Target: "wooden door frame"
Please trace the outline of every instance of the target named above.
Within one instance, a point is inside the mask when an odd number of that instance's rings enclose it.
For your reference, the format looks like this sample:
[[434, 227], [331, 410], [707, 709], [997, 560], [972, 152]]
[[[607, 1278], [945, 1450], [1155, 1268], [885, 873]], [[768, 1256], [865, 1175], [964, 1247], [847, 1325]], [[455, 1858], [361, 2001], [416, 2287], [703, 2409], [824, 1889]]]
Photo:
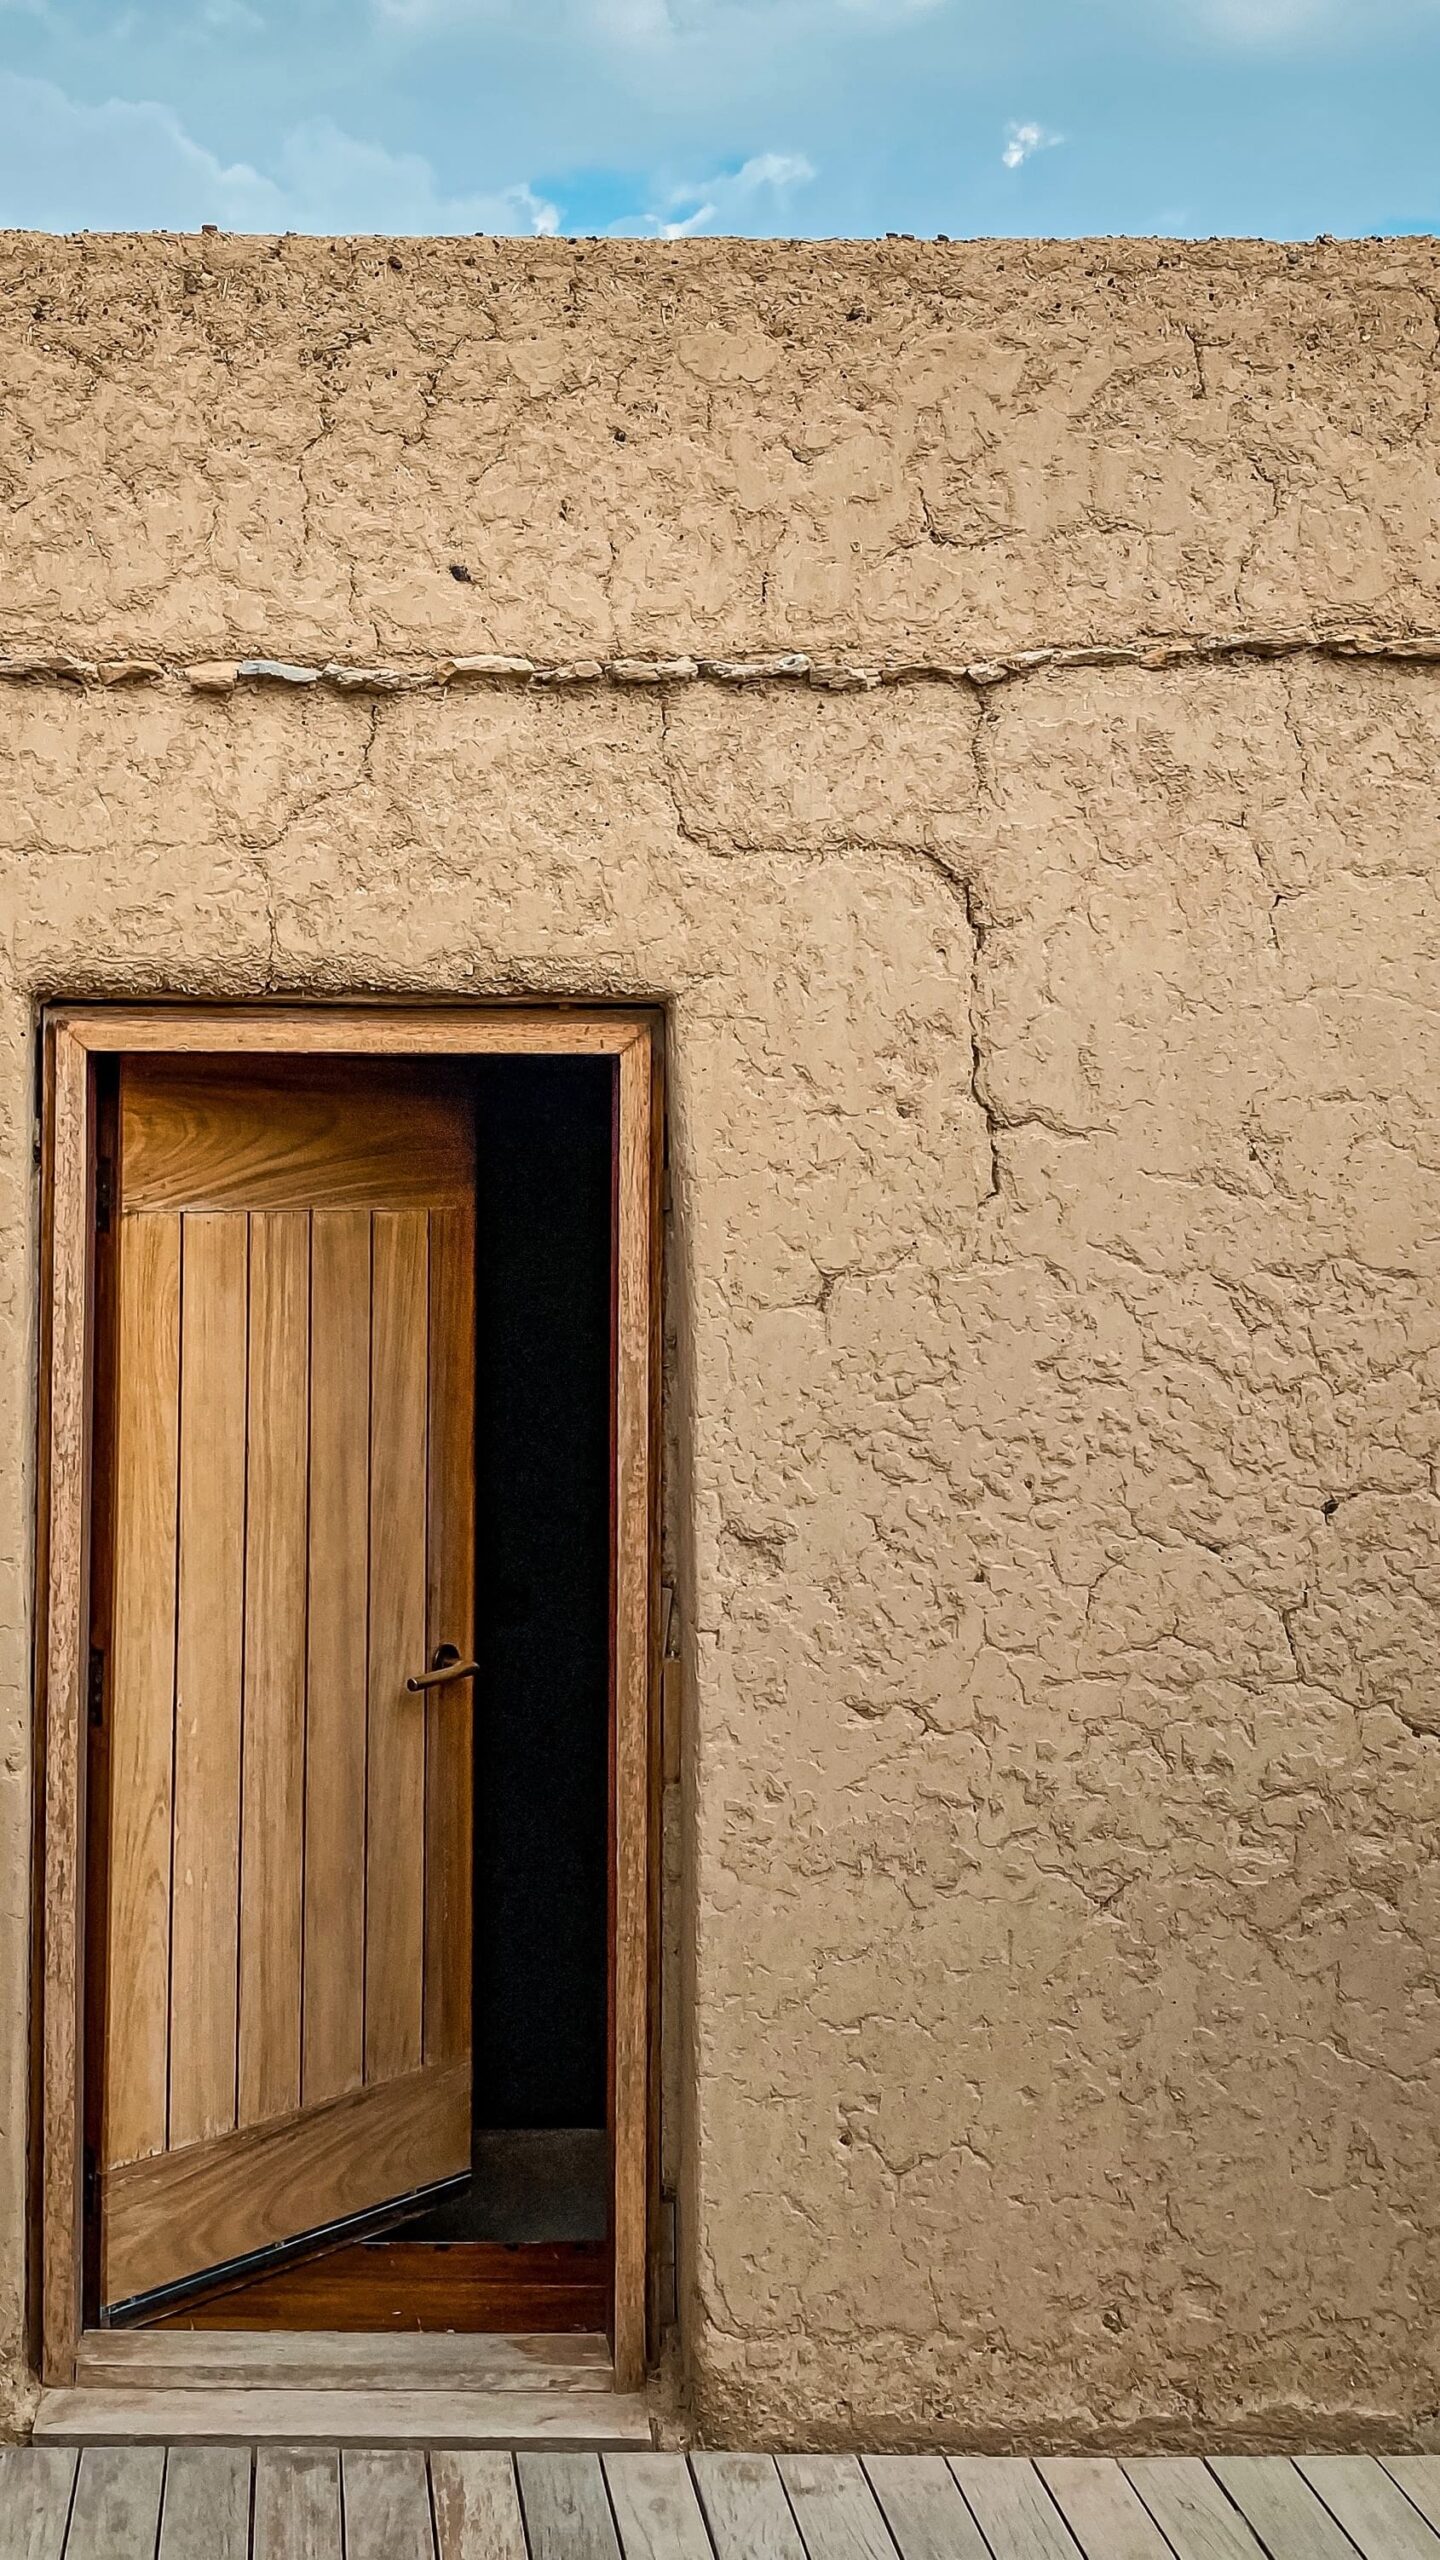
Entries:
[[40, 1841], [37, 1924], [39, 2135], [37, 2205], [39, 2365], [46, 2383], [72, 2382], [83, 2322], [86, 1786], [90, 1612], [90, 1527], [96, 1355], [95, 1290], [97, 1066], [128, 1054], [365, 1057], [591, 1056], [614, 1059], [617, 1072], [612, 1590], [610, 2067], [613, 2091], [611, 2224], [614, 2247], [613, 2350], [616, 2388], [633, 2391], [645, 2375], [648, 2206], [654, 2159], [655, 1794], [658, 1781], [658, 1496], [662, 1103], [662, 1019], [650, 1009], [513, 1005], [488, 1009], [400, 1003], [204, 1007], [160, 1003], [54, 1006], [42, 1014], [41, 1263], [37, 1501], [36, 1723]]

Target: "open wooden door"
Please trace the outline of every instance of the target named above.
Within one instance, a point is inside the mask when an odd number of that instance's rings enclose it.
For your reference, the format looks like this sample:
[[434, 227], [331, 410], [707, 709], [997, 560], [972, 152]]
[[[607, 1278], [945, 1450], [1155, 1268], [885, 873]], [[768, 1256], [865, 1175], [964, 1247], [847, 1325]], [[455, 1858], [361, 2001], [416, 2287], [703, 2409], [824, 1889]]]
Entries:
[[[473, 1652], [474, 1140], [464, 1086], [440, 1064], [128, 1058], [122, 1063], [112, 1224], [111, 1537], [96, 1623], [104, 1697], [104, 1956], [98, 2181], [102, 2311], [368, 2212], [469, 2170], [471, 2134], [471, 1683], [462, 1670]], [[414, 1691], [448, 1648], [458, 1676]]]

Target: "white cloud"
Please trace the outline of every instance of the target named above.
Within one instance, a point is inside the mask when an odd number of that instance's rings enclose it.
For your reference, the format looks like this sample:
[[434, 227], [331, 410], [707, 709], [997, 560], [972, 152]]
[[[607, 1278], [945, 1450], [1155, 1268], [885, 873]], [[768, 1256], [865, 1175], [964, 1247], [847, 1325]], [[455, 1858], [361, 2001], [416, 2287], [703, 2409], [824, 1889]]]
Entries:
[[0, 72], [0, 225], [62, 229], [192, 229], [207, 221], [247, 232], [548, 233], [559, 229], [559, 210], [523, 184], [453, 195], [444, 193], [430, 164], [418, 154], [394, 154], [348, 134], [326, 118], [299, 125], [282, 139], [272, 172], [242, 161], [226, 163], [190, 135], [170, 108], [156, 101], [77, 102], [49, 81]]
[[759, 205], [765, 205], [768, 220], [796, 189], [812, 183], [819, 173], [803, 155], [769, 151], [752, 156], [734, 170], [711, 175], [702, 181], [664, 186], [651, 210], [612, 225], [613, 232], [679, 240], [715, 226], [742, 234], [747, 231]]
[[264, 21], [259, 11], [248, 4], [248, 0], [206, 0], [201, 12], [202, 22], [206, 27], [217, 32], [255, 32], [263, 27]]
[[1002, 163], [1006, 169], [1017, 169], [1038, 152], [1059, 146], [1064, 137], [1047, 129], [1035, 121], [1012, 121], [1006, 126], [1006, 138], [1002, 154]]
[[1263, 43], [1293, 35], [1331, 14], [1325, 0], [1201, 0], [1202, 14], [1216, 31], [1242, 41]]
[[[669, 49], [684, 41], [756, 46], [786, 32], [822, 31], [839, 17], [885, 25], [933, 13], [947, 5], [947, 0], [551, 0], [546, 41], [563, 46], [568, 36], [632, 50]], [[522, 20], [526, 0], [370, 0], [376, 18], [393, 29], [418, 33], [447, 24]]]

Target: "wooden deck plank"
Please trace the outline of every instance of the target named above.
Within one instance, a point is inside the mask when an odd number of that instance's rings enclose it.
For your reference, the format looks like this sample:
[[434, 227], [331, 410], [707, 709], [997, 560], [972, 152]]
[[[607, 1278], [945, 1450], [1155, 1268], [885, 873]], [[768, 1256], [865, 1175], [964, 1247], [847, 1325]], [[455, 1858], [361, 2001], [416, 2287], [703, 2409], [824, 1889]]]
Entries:
[[336, 2452], [260, 2447], [255, 2458], [252, 2560], [342, 2560], [340, 2461]]
[[1432, 2527], [1440, 2533], [1440, 2456], [1423, 2454], [1383, 2458], [1384, 2467]]
[[1288, 2458], [1279, 2456], [1217, 2456], [1210, 2459], [1209, 2468], [1247, 2520], [1273, 2560], [1355, 2560], [1354, 2546]]
[[895, 2560], [894, 2547], [857, 2456], [846, 2454], [799, 2454], [779, 2456], [777, 2466], [810, 2560]]
[[341, 2471], [345, 2560], [434, 2560], [435, 2547], [431, 2515], [428, 2469], [423, 2452], [352, 2450], [343, 2454]]
[[767, 2455], [703, 2451], [691, 2456], [691, 2471], [718, 2560], [806, 2560], [795, 2520], [773, 2459]]
[[1202, 2460], [1197, 2457], [1146, 2457], [1125, 2462], [1124, 2469], [1160, 2528], [1184, 2560], [1263, 2560], [1259, 2543]]
[[863, 2466], [902, 2560], [989, 2560], [988, 2548], [942, 2456], [891, 2456], [867, 2457]]
[[599, 2457], [585, 2453], [549, 2454], [522, 2452], [517, 2457], [517, 2475], [532, 2560], [619, 2560], [619, 2547]]
[[1049, 2493], [1030, 2460], [1018, 2458], [951, 2457], [950, 2468], [996, 2560], [1076, 2560], [1077, 2546]]
[[439, 2560], [527, 2560], [527, 2549], [512, 2456], [499, 2452], [435, 2453], [429, 2465]]
[[641, 2396], [597, 2392], [288, 2390], [59, 2389], [42, 2393], [34, 2431], [41, 2442], [91, 2444], [192, 2442], [328, 2446], [378, 2450], [404, 2447], [502, 2449], [528, 2444], [568, 2450], [648, 2449], [651, 2441], [647, 2407]]
[[170, 2450], [166, 2459], [158, 2560], [248, 2560], [250, 2545], [252, 2456], [249, 2448], [203, 2448], [191, 2446]]
[[1054, 2458], [1037, 2460], [1036, 2467], [1087, 2560], [1171, 2560], [1171, 2547], [1115, 2460]]
[[70, 2515], [78, 2456], [69, 2449], [21, 2447], [7, 2450], [0, 2459], [0, 2550], [7, 2560], [61, 2560]]
[[1367, 2456], [1300, 2456], [1298, 2467], [1366, 2560], [1440, 2560], [1440, 2537], [1380, 2464]]
[[657, 2452], [607, 2456], [603, 2465], [624, 2560], [714, 2560], [694, 2485], [682, 2454]]
[[71, 2512], [65, 2560], [155, 2560], [166, 2455], [162, 2446], [123, 2446], [90, 2447], [81, 2456]]

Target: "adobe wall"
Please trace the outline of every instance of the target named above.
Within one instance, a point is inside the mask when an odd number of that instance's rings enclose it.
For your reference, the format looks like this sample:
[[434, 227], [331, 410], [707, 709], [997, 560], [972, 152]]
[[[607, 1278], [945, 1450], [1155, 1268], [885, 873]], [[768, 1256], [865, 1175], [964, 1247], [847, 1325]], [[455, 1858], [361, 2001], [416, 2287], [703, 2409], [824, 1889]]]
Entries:
[[671, 1916], [680, 1961], [667, 2139], [680, 2190], [683, 2344], [696, 2424], [719, 2442], [1435, 2441], [1437, 2262], [1434, 2102], [1440, 1722], [1440, 1009], [1436, 1002], [1440, 633], [1434, 247], [376, 243], [9, 239], [0, 251], [0, 1292], [0, 2346], [13, 2414], [23, 2414], [35, 1248], [32, 1035], [51, 994], [612, 993], [668, 1005], [672, 1080], [672, 1488], [690, 1702]]

